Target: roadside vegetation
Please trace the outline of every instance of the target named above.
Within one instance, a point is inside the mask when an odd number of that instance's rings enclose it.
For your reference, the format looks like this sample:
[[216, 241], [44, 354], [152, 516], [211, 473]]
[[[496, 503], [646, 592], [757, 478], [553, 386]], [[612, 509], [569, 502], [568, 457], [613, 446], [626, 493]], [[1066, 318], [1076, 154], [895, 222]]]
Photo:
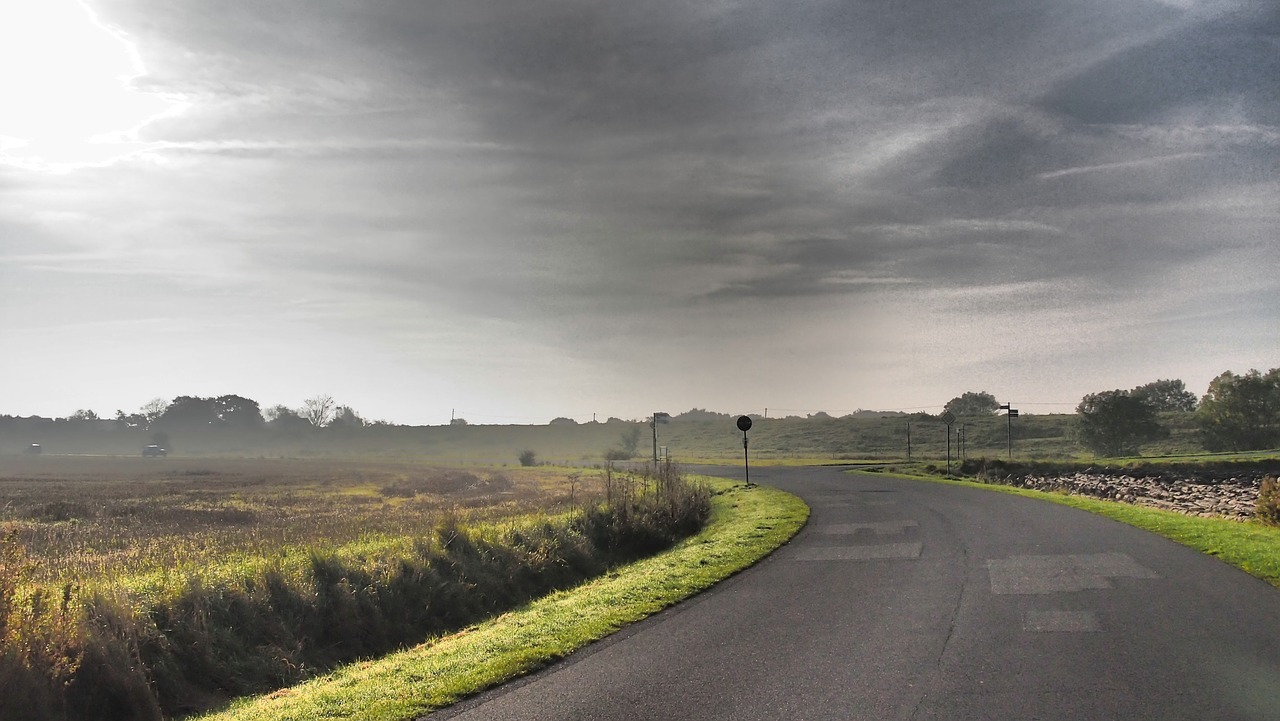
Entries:
[[108, 458], [86, 467], [73, 458], [60, 477], [43, 457], [42, 477], [5, 473], [0, 575], [0, 717], [10, 721], [57, 718], [160, 719], [208, 709], [236, 696], [270, 691], [316, 676], [357, 658], [370, 658], [473, 624], [666, 548], [700, 531], [711, 512], [711, 492], [705, 484], [688, 480], [671, 464], [634, 472], [515, 469], [486, 472], [372, 464], [308, 466], [251, 461], [168, 465], [135, 478], [137, 459], [120, 459], [113, 479]]
[[765, 487], [750, 488], [722, 479], [701, 479], [713, 489], [711, 518], [705, 529], [670, 550], [617, 569], [580, 587], [546, 596], [512, 612], [377, 661], [354, 664], [284, 692], [240, 700], [226, 711], [202, 717], [202, 721], [260, 721], [358, 719], [365, 721], [402, 721], [450, 704], [488, 688], [537, 669], [615, 631], [705, 589], [752, 564], [791, 538], [808, 518], [808, 507], [795, 496]]

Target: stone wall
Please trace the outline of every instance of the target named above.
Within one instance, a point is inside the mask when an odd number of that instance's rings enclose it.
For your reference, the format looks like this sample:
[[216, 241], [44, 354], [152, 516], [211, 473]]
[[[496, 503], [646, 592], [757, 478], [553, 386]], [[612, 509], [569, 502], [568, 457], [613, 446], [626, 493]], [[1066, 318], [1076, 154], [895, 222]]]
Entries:
[[1081, 472], [1068, 475], [1011, 477], [1002, 481], [1009, 485], [1043, 491], [1061, 492], [1119, 501], [1202, 516], [1219, 516], [1238, 519], [1251, 518], [1254, 513], [1261, 483], [1261, 475], [1211, 479], [1198, 478], [1190, 479], [1159, 476], [1138, 477], [1134, 476]]

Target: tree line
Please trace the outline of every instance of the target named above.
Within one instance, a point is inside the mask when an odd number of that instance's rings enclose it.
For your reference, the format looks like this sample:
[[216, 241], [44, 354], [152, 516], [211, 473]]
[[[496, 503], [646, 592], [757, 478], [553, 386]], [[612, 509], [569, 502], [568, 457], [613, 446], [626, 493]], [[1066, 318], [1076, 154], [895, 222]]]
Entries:
[[114, 421], [126, 428], [147, 431], [195, 431], [215, 429], [255, 430], [267, 427], [288, 429], [329, 427], [342, 428], [357, 428], [392, 425], [384, 421], [373, 421], [366, 419], [352, 407], [338, 404], [330, 395], [320, 395], [307, 399], [297, 409], [278, 404], [263, 410], [257, 401], [238, 395], [230, 394], [215, 397], [179, 396], [170, 401], [158, 397], [130, 413], [118, 409], [114, 418], [103, 418], [92, 410], [82, 409], [68, 416], [67, 421]]
[[[1280, 448], [1280, 367], [1263, 373], [1255, 369], [1242, 374], [1227, 371], [1212, 379], [1204, 396], [1198, 399], [1179, 379], [1159, 380], [1129, 389], [1117, 389], [1086, 394], [1076, 407], [1075, 436], [1080, 445], [1100, 456], [1137, 455], [1142, 446], [1169, 437], [1168, 414], [1190, 414], [1194, 420], [1203, 448], [1210, 452], [1240, 452]], [[1002, 408], [994, 396], [985, 392], [968, 392], [949, 401], [944, 409], [959, 417], [995, 414]]]

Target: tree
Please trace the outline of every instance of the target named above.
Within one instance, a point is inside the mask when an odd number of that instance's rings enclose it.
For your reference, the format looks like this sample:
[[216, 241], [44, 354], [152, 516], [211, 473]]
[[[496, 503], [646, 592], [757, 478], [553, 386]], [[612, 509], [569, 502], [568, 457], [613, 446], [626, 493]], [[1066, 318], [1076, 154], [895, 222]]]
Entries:
[[146, 429], [148, 422], [147, 418], [141, 413], [126, 414], [123, 410], [116, 410], [116, 421], [128, 428], [137, 428]]
[[521, 465], [527, 467], [536, 465], [536, 454], [534, 450], [527, 449], [519, 453], [518, 459]]
[[154, 426], [169, 430], [206, 430], [218, 424], [219, 420], [214, 407], [214, 399], [189, 396], [179, 396], [170, 403], [164, 412], [156, 421]]
[[310, 423], [298, 414], [298, 412], [284, 405], [277, 405], [267, 409], [264, 413], [264, 418], [269, 426], [282, 429], [310, 427]]
[[92, 421], [99, 420], [99, 416], [93, 411], [89, 409], [79, 409], [69, 417], [69, 420]]
[[326, 425], [331, 421], [336, 410], [336, 403], [330, 395], [318, 395], [304, 401], [302, 407], [299, 411], [299, 415], [306, 420], [314, 427], [321, 427]]
[[258, 429], [265, 423], [259, 405], [256, 401], [236, 395], [223, 395], [212, 400], [214, 411], [221, 425], [228, 428], [251, 429]]
[[637, 425], [633, 425], [621, 434], [620, 439], [621, 450], [626, 453], [628, 459], [634, 457], [637, 453], [642, 430], [641, 426]]
[[1243, 451], [1280, 447], [1280, 368], [1275, 368], [1264, 375], [1255, 369], [1241, 375], [1226, 371], [1210, 382], [1206, 395], [1201, 399], [1196, 418], [1205, 448], [1211, 451]]
[[329, 427], [346, 428], [363, 428], [370, 424], [358, 413], [349, 406], [342, 406], [335, 411], [333, 418], [329, 423]]
[[1136, 455], [1142, 445], [1167, 436], [1168, 432], [1159, 422], [1154, 408], [1139, 398], [1124, 390], [1113, 390], [1086, 395], [1076, 409], [1079, 416], [1077, 420], [1077, 436], [1082, 445], [1101, 456]]
[[168, 409], [170, 403], [162, 398], [157, 397], [143, 405], [139, 410], [137, 415], [141, 415], [145, 420], [142, 425], [146, 429], [150, 429]]
[[1187, 390], [1183, 380], [1159, 380], [1137, 387], [1130, 391], [1130, 395], [1139, 398], [1158, 411], [1189, 412], [1195, 410], [1197, 401], [1195, 395]]
[[985, 392], [967, 392], [960, 396], [952, 399], [944, 406], [944, 410], [950, 412], [958, 417], [994, 415], [1000, 405], [994, 395]]

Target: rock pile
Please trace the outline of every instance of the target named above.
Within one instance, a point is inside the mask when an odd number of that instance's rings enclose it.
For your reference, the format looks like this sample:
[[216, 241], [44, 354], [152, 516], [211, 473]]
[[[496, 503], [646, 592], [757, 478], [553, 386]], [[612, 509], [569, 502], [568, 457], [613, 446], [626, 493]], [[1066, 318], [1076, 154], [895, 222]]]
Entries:
[[1201, 516], [1218, 516], [1239, 519], [1251, 518], [1254, 514], [1262, 477], [1236, 477], [1217, 479], [1188, 479], [1157, 476], [1141, 477], [1080, 472], [1071, 475], [1055, 476], [1028, 476], [1006, 479], [1006, 484], [1043, 491], [1061, 492], [1119, 501]]

